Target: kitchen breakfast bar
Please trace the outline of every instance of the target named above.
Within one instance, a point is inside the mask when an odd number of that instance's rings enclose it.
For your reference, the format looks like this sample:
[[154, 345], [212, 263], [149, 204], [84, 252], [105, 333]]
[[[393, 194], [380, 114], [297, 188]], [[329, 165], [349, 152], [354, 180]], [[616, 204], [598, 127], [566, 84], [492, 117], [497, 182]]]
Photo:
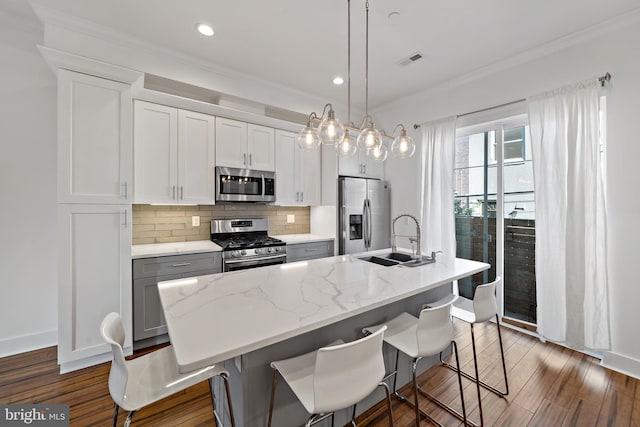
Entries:
[[[382, 323], [405, 311], [417, 314], [423, 304], [437, 300], [451, 292], [451, 282], [490, 268], [488, 264], [462, 259], [434, 263], [416, 267], [395, 266], [386, 267], [358, 259], [358, 255], [345, 255], [246, 270], [161, 282], [159, 290], [170, 337], [180, 371], [186, 372], [212, 364], [222, 364], [229, 371], [235, 418], [238, 426], [265, 426], [270, 396], [272, 371], [268, 363], [317, 349], [338, 339], [349, 341], [359, 338], [363, 327]], [[309, 416], [282, 380], [277, 390], [273, 422], [275, 426], [302, 425]], [[359, 413], [384, 397], [380, 390], [358, 405]], [[336, 414], [336, 425], [343, 425], [351, 416], [345, 411]], [[409, 382], [409, 369], [399, 372], [398, 385]], [[387, 371], [394, 361], [395, 353], [385, 348]], [[218, 399], [224, 398], [223, 387], [217, 383], [215, 392]], [[424, 362], [423, 369], [434, 363], [436, 359]], [[225, 405], [217, 405], [218, 410], [226, 409]]]

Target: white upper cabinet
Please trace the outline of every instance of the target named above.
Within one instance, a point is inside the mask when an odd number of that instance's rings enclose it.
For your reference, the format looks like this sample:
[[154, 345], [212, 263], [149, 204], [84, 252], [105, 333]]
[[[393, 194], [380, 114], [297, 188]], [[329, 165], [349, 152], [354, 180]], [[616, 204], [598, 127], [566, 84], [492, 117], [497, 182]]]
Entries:
[[135, 142], [134, 146], [135, 180], [134, 203], [201, 204], [215, 204], [214, 188], [215, 142], [215, 117], [142, 101], [135, 101]]
[[58, 203], [95, 203], [116, 204], [131, 203], [132, 152], [132, 98], [130, 85], [66, 70], [58, 69]]
[[353, 155], [349, 157], [338, 157], [338, 169], [339, 175], [350, 176], [363, 176], [363, 165], [359, 155], [359, 151]]
[[251, 124], [248, 124], [247, 132], [248, 134], [247, 144], [248, 164], [248, 168], [256, 170], [275, 171], [275, 133], [273, 128]]
[[179, 109], [178, 116], [178, 180], [177, 184], [180, 190], [179, 202], [187, 204], [215, 204], [215, 117], [203, 114]]
[[366, 152], [362, 151], [359, 154], [360, 157], [363, 158], [364, 172], [364, 176], [374, 178], [384, 179], [384, 162], [378, 162], [374, 160], [370, 157], [366, 155]]
[[216, 117], [216, 165], [230, 167], [269, 171], [275, 171], [275, 137], [273, 128], [251, 124], [234, 120]]
[[320, 205], [321, 201], [321, 149], [309, 151], [304, 149], [300, 149], [296, 143], [296, 149], [298, 153], [298, 185], [300, 192], [300, 204], [309, 206]]
[[352, 156], [344, 158], [340, 157], [338, 161], [338, 167], [339, 175], [384, 179], [384, 167], [382, 162], [377, 162], [365, 154], [367, 152], [363, 150], [358, 150], [358, 152]]
[[134, 111], [135, 116], [134, 157], [135, 184], [134, 203], [172, 203], [176, 202], [178, 137], [177, 128], [177, 109], [165, 106], [135, 100]]
[[308, 151], [299, 148], [296, 142], [296, 133], [279, 130], [275, 130], [276, 140], [276, 205], [319, 205], [321, 193], [321, 150]]
[[218, 117], [216, 117], [216, 165], [237, 168], [246, 168], [248, 163], [247, 152], [247, 123]]
[[290, 132], [276, 130], [276, 192], [276, 205], [297, 205], [299, 201], [299, 193], [297, 179], [298, 172], [296, 159], [297, 155], [296, 143], [295, 139], [296, 135]]

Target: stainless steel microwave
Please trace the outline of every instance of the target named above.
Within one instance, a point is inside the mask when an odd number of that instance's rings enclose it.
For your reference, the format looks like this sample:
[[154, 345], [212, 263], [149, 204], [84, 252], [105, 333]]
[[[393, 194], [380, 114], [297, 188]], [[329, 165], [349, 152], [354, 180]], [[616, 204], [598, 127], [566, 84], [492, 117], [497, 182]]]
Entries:
[[215, 168], [216, 172], [216, 201], [221, 202], [275, 202], [275, 172], [223, 167], [219, 166]]

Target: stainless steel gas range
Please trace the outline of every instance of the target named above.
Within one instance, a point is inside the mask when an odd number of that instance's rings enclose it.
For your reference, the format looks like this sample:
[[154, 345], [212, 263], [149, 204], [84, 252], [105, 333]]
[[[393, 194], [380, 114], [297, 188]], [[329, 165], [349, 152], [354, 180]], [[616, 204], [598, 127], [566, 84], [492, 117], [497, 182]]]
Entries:
[[211, 240], [223, 249], [222, 256], [223, 270], [224, 272], [285, 263], [286, 259], [286, 244], [281, 240], [268, 236], [268, 218], [247, 218], [245, 219], [215, 219], [211, 221]]

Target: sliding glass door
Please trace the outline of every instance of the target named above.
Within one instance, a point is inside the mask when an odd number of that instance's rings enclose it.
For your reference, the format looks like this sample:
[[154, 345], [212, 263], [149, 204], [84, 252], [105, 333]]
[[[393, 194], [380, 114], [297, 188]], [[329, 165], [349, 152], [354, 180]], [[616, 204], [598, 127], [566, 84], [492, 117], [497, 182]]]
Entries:
[[524, 322], [535, 324], [536, 320], [535, 240], [535, 205], [533, 181], [533, 164], [529, 137], [528, 126], [519, 126], [504, 129], [504, 271], [504, 316]]
[[485, 262], [491, 264], [491, 269], [458, 281], [458, 288], [461, 296], [472, 299], [475, 288], [478, 284], [486, 283], [494, 280], [496, 276], [496, 208], [497, 204], [496, 193], [496, 165], [489, 162], [490, 149], [495, 143], [496, 132], [494, 130], [456, 137], [454, 176], [455, 188], [454, 198], [456, 233], [457, 257]]
[[458, 257], [491, 263], [491, 269], [459, 282], [460, 295], [472, 299], [476, 285], [493, 281], [497, 275], [503, 276], [503, 285], [498, 292], [498, 298], [501, 302], [503, 316], [522, 322], [536, 324], [535, 265], [535, 208], [532, 161], [526, 117], [518, 117], [513, 119], [483, 124], [458, 130], [455, 153], [455, 187], [454, 191], [457, 253]]

